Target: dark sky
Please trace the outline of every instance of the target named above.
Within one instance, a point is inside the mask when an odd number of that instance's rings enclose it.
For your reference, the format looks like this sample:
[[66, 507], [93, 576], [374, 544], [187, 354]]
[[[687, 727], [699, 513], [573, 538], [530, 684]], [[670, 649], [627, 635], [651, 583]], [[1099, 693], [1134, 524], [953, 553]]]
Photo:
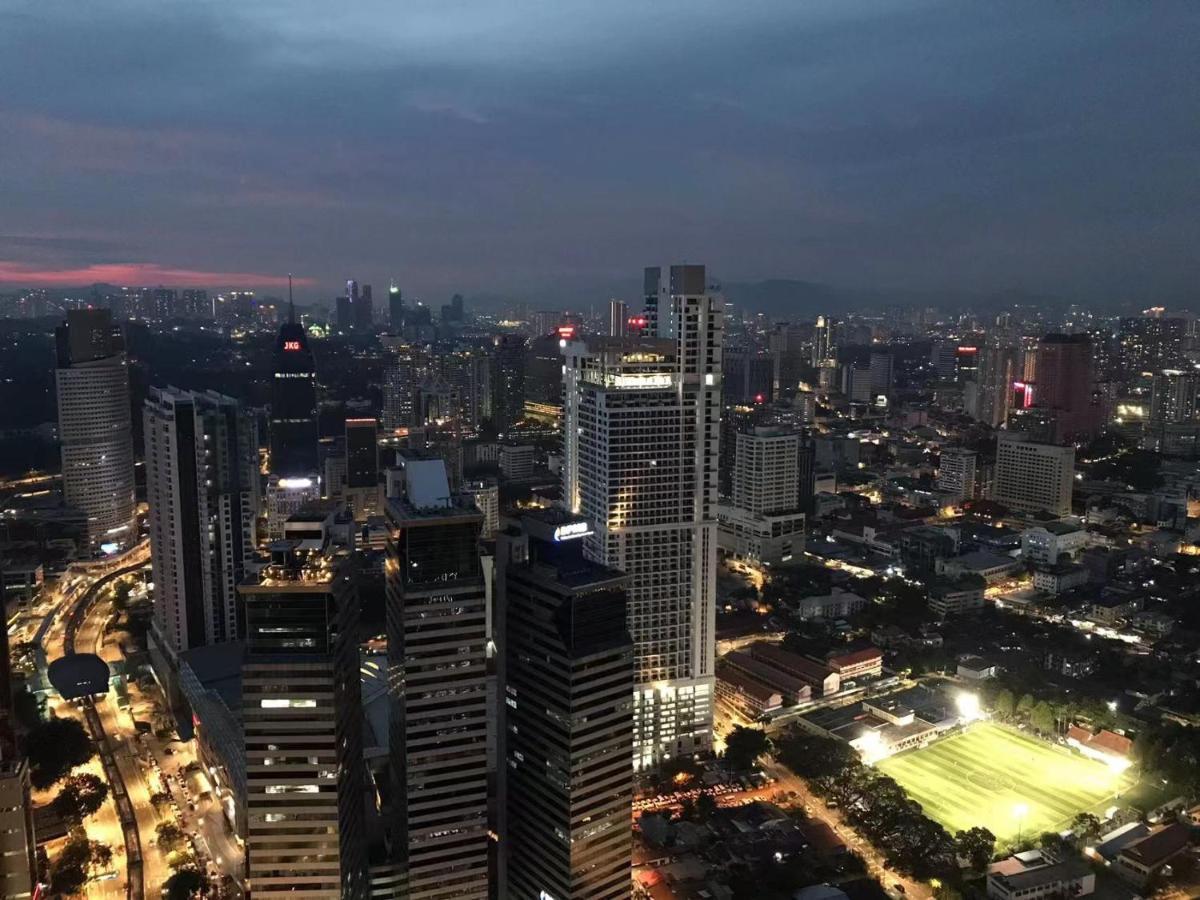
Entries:
[[1014, 288], [1098, 299], [1190, 299], [1200, 276], [1200, 2], [868, 2], [864, 0], [630, 0], [468, 3], [460, 0], [90, 0], [0, 0], [0, 284], [112, 281], [264, 285], [290, 270], [313, 281], [299, 293], [324, 298], [349, 276], [382, 285], [393, 275], [408, 293], [438, 300], [454, 290], [508, 292], [633, 277], [648, 262], [700, 261], [725, 280], [790, 277], [862, 287], [978, 291]]

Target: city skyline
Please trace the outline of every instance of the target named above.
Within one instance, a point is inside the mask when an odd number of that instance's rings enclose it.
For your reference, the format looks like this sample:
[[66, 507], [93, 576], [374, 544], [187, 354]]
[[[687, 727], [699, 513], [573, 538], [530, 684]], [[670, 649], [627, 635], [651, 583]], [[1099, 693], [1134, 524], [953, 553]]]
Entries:
[[1181, 4], [1077, 10], [1030, 3], [1020, 11], [882, 2], [726, 5], [566, 4], [549, 13], [531, 4], [494, 4], [456, 11], [419, 3], [400, 12], [368, 2], [330, 24], [316, 4], [157, 8], [132, 0], [67, 13], [19, 3], [0, 15], [0, 120], [8, 137], [0, 155], [11, 222], [0, 238], [0, 285], [29, 286], [104, 281], [282, 289], [287, 271], [296, 271], [301, 302], [328, 302], [349, 276], [382, 286], [393, 276], [416, 296], [594, 287], [626, 276], [648, 258], [701, 259], [724, 281], [794, 278], [864, 289], [981, 292], [1015, 289], [1095, 301], [1184, 297], [1196, 281], [1195, 167], [1200, 128], [1183, 88], [1198, 74], [1190, 43], [1200, 10]]

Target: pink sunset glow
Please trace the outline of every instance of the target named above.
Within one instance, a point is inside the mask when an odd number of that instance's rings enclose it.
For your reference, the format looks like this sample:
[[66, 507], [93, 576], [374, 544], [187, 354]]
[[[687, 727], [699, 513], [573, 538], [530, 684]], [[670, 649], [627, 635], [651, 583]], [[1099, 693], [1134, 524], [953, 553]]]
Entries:
[[[258, 273], [209, 271], [173, 268], [151, 263], [111, 263], [91, 265], [79, 268], [45, 269], [0, 259], [0, 283], [18, 284], [24, 286], [84, 286], [99, 282], [121, 285], [163, 285], [219, 287], [230, 286], [284, 287], [289, 283], [286, 275], [270, 275]], [[313, 284], [312, 278], [297, 277], [292, 280], [297, 286]]]

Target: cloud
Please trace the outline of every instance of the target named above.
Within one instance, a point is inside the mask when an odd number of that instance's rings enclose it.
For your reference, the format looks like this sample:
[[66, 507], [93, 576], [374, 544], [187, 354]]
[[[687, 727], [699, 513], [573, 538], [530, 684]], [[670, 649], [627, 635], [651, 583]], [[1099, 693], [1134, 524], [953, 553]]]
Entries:
[[[154, 285], [192, 287], [286, 287], [289, 277], [257, 273], [208, 271], [175, 268], [145, 262], [96, 264], [74, 269], [38, 269], [16, 262], [0, 260], [0, 283], [30, 287], [51, 286], [83, 286], [99, 283], [134, 286]], [[295, 276], [292, 280], [296, 286], [313, 285], [313, 278]]]

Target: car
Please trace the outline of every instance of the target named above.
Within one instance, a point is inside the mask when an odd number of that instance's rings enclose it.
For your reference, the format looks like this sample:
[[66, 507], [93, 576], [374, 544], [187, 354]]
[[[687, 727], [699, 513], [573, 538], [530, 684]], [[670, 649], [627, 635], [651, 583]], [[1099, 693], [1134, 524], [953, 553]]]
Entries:
[[906, 889], [904, 885], [899, 882], [895, 882], [892, 886], [894, 890], [901, 894], [906, 894]]

